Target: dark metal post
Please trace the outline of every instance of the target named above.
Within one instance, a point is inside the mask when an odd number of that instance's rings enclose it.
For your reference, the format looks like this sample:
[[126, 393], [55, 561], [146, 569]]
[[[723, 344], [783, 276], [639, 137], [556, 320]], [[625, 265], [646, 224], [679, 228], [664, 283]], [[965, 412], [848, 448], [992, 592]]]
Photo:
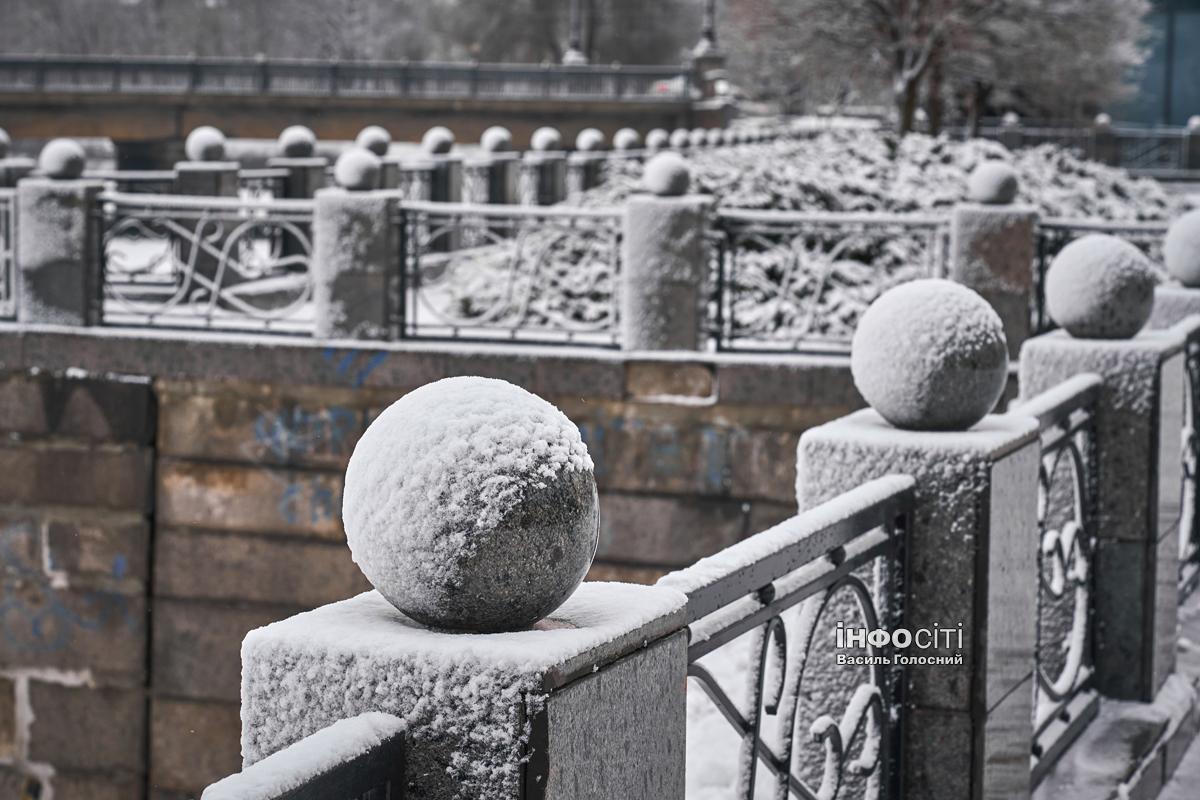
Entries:
[[569, 23], [570, 27], [568, 47], [569, 50], [579, 52], [581, 43], [581, 0], [570, 0], [570, 16]]
[[697, 46], [697, 50], [703, 49], [708, 50], [715, 50], [717, 45], [715, 29], [715, 0], [705, 0], [704, 13], [702, 27], [701, 41]]

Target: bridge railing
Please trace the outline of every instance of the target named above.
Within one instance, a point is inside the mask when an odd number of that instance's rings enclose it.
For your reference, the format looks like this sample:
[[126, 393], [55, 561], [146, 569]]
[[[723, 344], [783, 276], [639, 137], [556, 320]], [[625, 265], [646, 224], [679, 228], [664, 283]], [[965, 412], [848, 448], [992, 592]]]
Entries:
[[621, 99], [677, 101], [691, 99], [689, 70], [678, 66], [543, 65], [418, 62], [347, 62], [304, 59], [241, 59], [103, 56], [0, 56], [0, 91], [182, 94], [186, 93], [246, 95], [251, 94], [376, 97], [383, 96], [446, 97], [506, 99], [563, 98], [605, 100]]

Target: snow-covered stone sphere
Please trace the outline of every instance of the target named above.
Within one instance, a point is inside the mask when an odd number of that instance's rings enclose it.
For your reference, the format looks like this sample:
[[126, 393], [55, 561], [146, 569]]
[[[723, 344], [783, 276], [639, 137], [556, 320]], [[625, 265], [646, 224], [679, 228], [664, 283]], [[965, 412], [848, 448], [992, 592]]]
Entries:
[[1156, 279], [1149, 261], [1135, 246], [1119, 238], [1107, 235], [1092, 234], [1073, 241], [1061, 250], [1051, 263], [1045, 278], [1045, 297], [1047, 309], [1052, 319], [1074, 337], [1094, 339], [1127, 339], [1133, 337], [1144, 325], [1152, 312]]
[[434, 126], [426, 131], [422, 138], [422, 149], [428, 154], [446, 154], [451, 152], [455, 141], [455, 136], [451, 130], [443, 126]]
[[201, 126], [192, 130], [186, 138], [184, 149], [188, 160], [194, 162], [204, 162], [221, 161], [225, 156], [226, 136], [218, 129], [211, 126]]
[[1169, 274], [1188, 287], [1200, 287], [1200, 209], [1190, 211], [1172, 222], [1168, 229], [1163, 248], [1165, 266]]
[[645, 138], [645, 148], [652, 151], [664, 149], [670, 145], [671, 134], [664, 129], [660, 128], [655, 128], [648, 132]]
[[531, 150], [542, 152], [558, 151], [563, 149], [563, 139], [561, 134], [557, 129], [547, 126], [536, 129], [531, 138]]
[[960, 284], [940, 279], [924, 279], [901, 284], [881, 295], [862, 315], [852, 341], [851, 368], [854, 383], [866, 401], [891, 424], [902, 429], [940, 431], [966, 430], [992, 410], [1002, 393], [1007, 380], [1008, 352], [1002, 321], [994, 309], [978, 294]]
[[484, 131], [480, 140], [480, 146], [482, 150], [489, 152], [509, 152], [512, 148], [512, 133], [506, 128], [502, 126], [491, 126]]
[[452, 630], [488, 632], [525, 629], [562, 604], [583, 581], [598, 544], [598, 502], [592, 462], [577, 426], [549, 402], [505, 381], [476, 377], [456, 377], [423, 386], [391, 405], [370, 426], [356, 446], [346, 471], [343, 512], [346, 535], [354, 560], [378, 591], [403, 613], [424, 624]]
[[86, 154], [81, 145], [73, 139], [67, 138], [55, 138], [48, 142], [41, 151], [38, 160], [38, 166], [48, 177], [56, 179], [74, 179], [80, 177], [84, 170], [86, 163]]
[[366, 127], [360, 131], [355, 140], [356, 146], [368, 150], [376, 155], [381, 157], [386, 155], [392, 139], [390, 132], [381, 126], [372, 125]]
[[613, 139], [613, 148], [616, 150], [630, 150], [635, 149], [641, 144], [641, 137], [635, 129], [629, 128], [622, 128], [615, 133]]
[[293, 125], [284, 129], [281, 133], [278, 140], [278, 149], [283, 156], [290, 158], [307, 158], [312, 156], [317, 142], [316, 134], [309, 128], [303, 125]]
[[1006, 162], [993, 160], [979, 163], [971, 172], [967, 181], [968, 199], [977, 203], [995, 205], [1003, 205], [1011, 203], [1016, 197], [1018, 189], [1018, 180], [1016, 171]]
[[1010, 110], [1002, 116], [1001, 122], [1002, 126], [1009, 127], [1015, 127], [1020, 125], [1021, 119], [1019, 114]]
[[688, 144], [693, 147], [700, 147], [705, 145], [707, 141], [708, 133], [707, 129], [698, 127], [691, 130], [689, 134], [689, 139]]
[[1187, 121], [1187, 128], [1189, 132], [1200, 131], [1200, 115], [1192, 115]]
[[690, 142], [690, 130], [683, 128], [676, 128], [671, 133], [669, 137], [669, 146], [680, 149], [688, 146]]
[[662, 152], [652, 157], [645, 165], [643, 176], [643, 182], [649, 192], [659, 196], [681, 196], [686, 193], [690, 180], [689, 168], [683, 158], [672, 152]]
[[584, 128], [577, 136], [575, 142], [575, 149], [578, 151], [588, 152], [599, 151], [603, 149], [605, 141], [605, 136], [601, 131], [595, 128]]
[[724, 143], [724, 130], [720, 128], [713, 128], [708, 130], [706, 137], [707, 144], [711, 146], [717, 146]]
[[365, 148], [356, 146], [346, 150], [337, 159], [334, 169], [334, 177], [337, 185], [350, 190], [372, 190], [378, 188], [382, 162], [375, 153]]
[[1101, 112], [1094, 117], [1093, 124], [1093, 128], [1100, 131], [1109, 131], [1112, 127], [1112, 119], [1109, 114]]
[[0, 158], [7, 158], [11, 144], [11, 139], [8, 133], [2, 128], [0, 128]]

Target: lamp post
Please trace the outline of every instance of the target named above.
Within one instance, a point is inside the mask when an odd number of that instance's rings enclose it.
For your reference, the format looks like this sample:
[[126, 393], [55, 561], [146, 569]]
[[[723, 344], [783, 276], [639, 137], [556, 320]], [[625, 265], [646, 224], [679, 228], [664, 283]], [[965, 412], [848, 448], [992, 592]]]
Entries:
[[569, 36], [568, 47], [562, 58], [562, 65], [588, 65], [588, 57], [581, 51], [581, 30], [582, 26], [581, 11], [581, 0], [570, 0]]
[[699, 56], [715, 51], [717, 47], [715, 28], [715, 0], [705, 0], [701, 37], [699, 41], [693, 50], [694, 55]]

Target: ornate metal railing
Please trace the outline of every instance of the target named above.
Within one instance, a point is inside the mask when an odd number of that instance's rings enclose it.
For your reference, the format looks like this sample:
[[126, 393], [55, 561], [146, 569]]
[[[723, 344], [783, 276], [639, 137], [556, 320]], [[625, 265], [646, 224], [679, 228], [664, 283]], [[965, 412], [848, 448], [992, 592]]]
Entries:
[[[892, 475], [871, 482], [686, 568], [663, 577], [658, 584], [682, 590], [688, 597], [686, 616], [689, 632], [688, 675], [702, 689], [741, 740], [734, 797], [753, 800], [759, 762], [768, 768], [775, 798], [898, 797], [902, 773], [900, 751], [904, 723], [903, 668], [896, 665], [891, 644], [848, 651], [857, 657], [842, 664], [836, 651], [835, 625], [892, 631], [903, 626], [905, 581], [904, 536], [914, 500], [913, 478]], [[740, 704], [732, 694], [740, 682], [747, 700]], [[766, 731], [766, 719], [773, 718], [775, 731]]]
[[1097, 490], [1096, 409], [1102, 380], [1095, 374], [1081, 374], [1020, 405], [1018, 413], [1036, 417], [1040, 425], [1041, 454], [1038, 503], [1039, 540], [1038, 559], [1038, 613], [1033, 710], [1032, 781], [1035, 787], [1095, 715], [1099, 707], [1099, 695], [1091, 687], [1094, 641], [1092, 589], [1095, 546], [1098, 522]]
[[710, 329], [719, 350], [847, 352], [859, 317], [876, 297], [896, 284], [919, 278], [946, 277], [949, 235], [949, 217], [872, 213], [829, 213], [719, 209], [714, 220], [712, 279], [716, 291], [709, 310]]
[[12, 319], [16, 317], [15, 294], [17, 277], [15, 273], [16, 215], [16, 191], [12, 189], [0, 189], [0, 319]]
[[1181, 508], [1179, 534], [1179, 599], [1181, 603], [1195, 590], [1200, 581], [1200, 501], [1197, 489], [1197, 471], [1200, 466], [1200, 329], [1195, 329], [1187, 336], [1185, 348], [1185, 390], [1184, 425], [1182, 437], [1182, 479]]
[[103, 224], [100, 244], [102, 324], [138, 325], [312, 334], [312, 317], [309, 231], [313, 213], [312, 200], [281, 200], [250, 202], [234, 198], [189, 197], [104, 193], [99, 196], [95, 211]]
[[238, 193], [242, 199], [260, 202], [278, 198], [282, 200], [286, 195], [286, 183], [290, 174], [289, 170], [285, 168], [265, 168], [261, 169], [238, 169]]
[[1033, 334], [1046, 332], [1054, 327], [1046, 311], [1044, 289], [1045, 275], [1054, 257], [1068, 244], [1075, 239], [1092, 233], [1105, 234], [1121, 237], [1138, 247], [1156, 264], [1162, 264], [1162, 247], [1169, 221], [1126, 222], [1092, 219], [1043, 217], [1037, 222], [1035, 260], [1033, 266], [1034, 295], [1031, 325]]
[[382, 97], [394, 96], [504, 99], [565, 98], [583, 100], [689, 101], [690, 97], [690, 72], [678, 66], [628, 66], [442, 63], [432, 62], [345, 62], [308, 59], [245, 59], [104, 56], [28, 56], [0, 55], [0, 91], [147, 94], [203, 94]]
[[171, 194], [175, 191], [176, 173], [172, 170], [90, 170], [83, 173], [83, 178], [103, 180], [111, 191], [126, 193]]
[[516, 340], [612, 347], [617, 343], [617, 293], [622, 225], [620, 210], [402, 202], [396, 220], [401, 237], [400, 294], [397, 323], [402, 338], [490, 341]]

